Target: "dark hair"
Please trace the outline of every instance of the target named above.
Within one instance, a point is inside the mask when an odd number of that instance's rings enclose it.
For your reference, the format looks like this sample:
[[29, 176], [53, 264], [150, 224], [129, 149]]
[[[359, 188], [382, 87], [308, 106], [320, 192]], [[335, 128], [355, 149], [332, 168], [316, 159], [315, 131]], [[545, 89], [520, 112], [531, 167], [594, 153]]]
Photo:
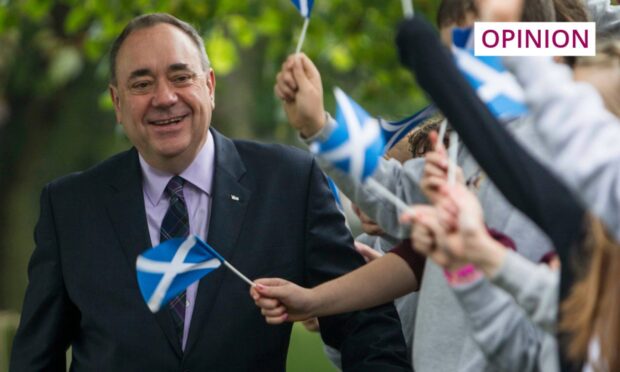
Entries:
[[[453, 25], [458, 25], [462, 24], [466, 21], [468, 13], [479, 14], [474, 0], [442, 0], [439, 7], [437, 15], [437, 24], [440, 28]], [[560, 2], [565, 0], [524, 0], [523, 14], [520, 21], [527, 22], [551, 22], [556, 20], [556, 14], [553, 1]], [[572, 1], [580, 1], [578, 0], [569, 0]]]
[[461, 25], [466, 19], [468, 13], [477, 14], [477, 9], [474, 0], [442, 0], [439, 6], [437, 17], [437, 24], [439, 28], [454, 25]]
[[556, 20], [559, 22], [589, 22], [589, 17], [587, 11], [582, 0], [554, 0], [554, 4], [556, 15]]
[[[441, 114], [436, 114], [429, 118], [413, 131], [409, 137], [409, 149], [412, 154], [413, 158], [422, 157], [427, 152], [433, 150], [433, 146], [429, 139], [429, 133], [432, 131], [439, 131], [440, 126], [445, 117]], [[451, 130], [448, 126], [446, 130], [446, 134], [444, 138], [444, 145], [447, 149], [449, 145], [449, 134]]]
[[110, 58], [109, 68], [110, 84], [117, 85], [116, 72], [116, 63], [117, 55], [123, 43], [130, 34], [137, 30], [151, 27], [161, 23], [169, 24], [179, 29], [188, 35], [199, 51], [203, 70], [206, 71], [210, 68], [210, 63], [201, 37], [195, 28], [188, 23], [181, 20], [167, 13], [153, 13], [139, 16], [131, 20], [125, 27], [118, 37], [114, 41], [109, 52]]
[[554, 2], [554, 0], [525, 0], [524, 2], [523, 11], [521, 19], [522, 22], [552, 22], [556, 21], [556, 12]]

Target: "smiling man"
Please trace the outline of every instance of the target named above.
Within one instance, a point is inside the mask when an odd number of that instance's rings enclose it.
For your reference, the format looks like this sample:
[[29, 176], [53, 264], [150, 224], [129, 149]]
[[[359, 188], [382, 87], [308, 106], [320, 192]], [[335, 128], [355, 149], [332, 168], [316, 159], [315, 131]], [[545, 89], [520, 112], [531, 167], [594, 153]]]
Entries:
[[[215, 79], [201, 38], [191, 26], [167, 14], [149, 14], [133, 19], [113, 44], [110, 54], [110, 91], [117, 118], [134, 147], [84, 171], [50, 182], [42, 192], [40, 217], [35, 230], [35, 249], [29, 265], [29, 280], [21, 321], [13, 346], [10, 371], [66, 371], [66, 350], [72, 346], [71, 371], [284, 371], [291, 326], [268, 326], [249, 296], [246, 284], [222, 268], [191, 286], [154, 315], [143, 301], [136, 279], [135, 261], [140, 252], [169, 238], [195, 234], [208, 241], [224, 257], [252, 279], [276, 275], [306, 286], [314, 286], [363, 265], [363, 259], [353, 250], [353, 242], [323, 176], [311, 156], [294, 148], [228, 139], [210, 127], [215, 101]], [[320, 319], [322, 335], [327, 344], [342, 350], [344, 370], [393, 371], [410, 370], [398, 319], [392, 304], [369, 310]]]

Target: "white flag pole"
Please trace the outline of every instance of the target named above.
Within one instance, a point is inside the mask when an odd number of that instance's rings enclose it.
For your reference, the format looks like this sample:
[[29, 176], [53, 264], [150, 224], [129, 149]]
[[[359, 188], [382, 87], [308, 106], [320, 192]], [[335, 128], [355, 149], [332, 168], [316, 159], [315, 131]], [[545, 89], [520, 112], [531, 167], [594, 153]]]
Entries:
[[410, 19], [414, 17], [414, 11], [413, 7], [412, 0], [401, 0], [403, 11], [405, 18]]
[[382, 197], [394, 205], [397, 209], [399, 213], [405, 212], [407, 211], [411, 211], [411, 208], [386, 188], [375, 180], [371, 178], [369, 178], [364, 182]]
[[226, 261], [224, 259], [223, 264], [228, 268], [240, 278], [251, 286], [253, 287], [257, 285], [240, 272], [233, 266]]
[[443, 144], [444, 142], [445, 135], [447, 128], [447, 119], [445, 119], [441, 122], [438, 137], [437, 144]]
[[306, 33], [309, 23], [309, 17], [306, 17], [304, 22], [301, 34], [297, 45], [295, 54], [297, 54], [301, 52], [301, 49], [304, 42]]
[[457, 159], [458, 149], [458, 134], [456, 131], [452, 131], [450, 135], [450, 142], [448, 151], [449, 155], [448, 176], [448, 184], [451, 186], [455, 184], [456, 176]]

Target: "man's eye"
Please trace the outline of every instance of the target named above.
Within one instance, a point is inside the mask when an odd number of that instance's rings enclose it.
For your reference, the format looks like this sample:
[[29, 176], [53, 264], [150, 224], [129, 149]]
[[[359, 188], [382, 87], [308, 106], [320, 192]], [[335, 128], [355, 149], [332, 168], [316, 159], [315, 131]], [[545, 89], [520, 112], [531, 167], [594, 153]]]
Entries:
[[172, 78], [173, 82], [177, 84], [181, 84], [186, 83], [190, 81], [192, 77], [188, 74], [184, 74], [180, 75], [177, 75]]
[[133, 83], [131, 87], [133, 88], [132, 89], [140, 91], [148, 89], [151, 85], [151, 82], [147, 81], [141, 81]]

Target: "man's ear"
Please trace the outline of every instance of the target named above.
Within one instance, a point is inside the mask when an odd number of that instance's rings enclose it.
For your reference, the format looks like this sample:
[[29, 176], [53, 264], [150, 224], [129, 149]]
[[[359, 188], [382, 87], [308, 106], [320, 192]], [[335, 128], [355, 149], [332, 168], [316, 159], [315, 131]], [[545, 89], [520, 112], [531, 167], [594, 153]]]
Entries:
[[212, 108], [213, 110], [215, 107], [215, 94], [216, 80], [215, 76], [214, 71], [211, 67], [207, 76], [206, 79], [207, 86], [209, 90], [210, 99]]
[[121, 124], [122, 119], [120, 103], [120, 98], [118, 92], [118, 88], [110, 83], [109, 87], [109, 91], [110, 97], [114, 106], [115, 111], [116, 121]]

